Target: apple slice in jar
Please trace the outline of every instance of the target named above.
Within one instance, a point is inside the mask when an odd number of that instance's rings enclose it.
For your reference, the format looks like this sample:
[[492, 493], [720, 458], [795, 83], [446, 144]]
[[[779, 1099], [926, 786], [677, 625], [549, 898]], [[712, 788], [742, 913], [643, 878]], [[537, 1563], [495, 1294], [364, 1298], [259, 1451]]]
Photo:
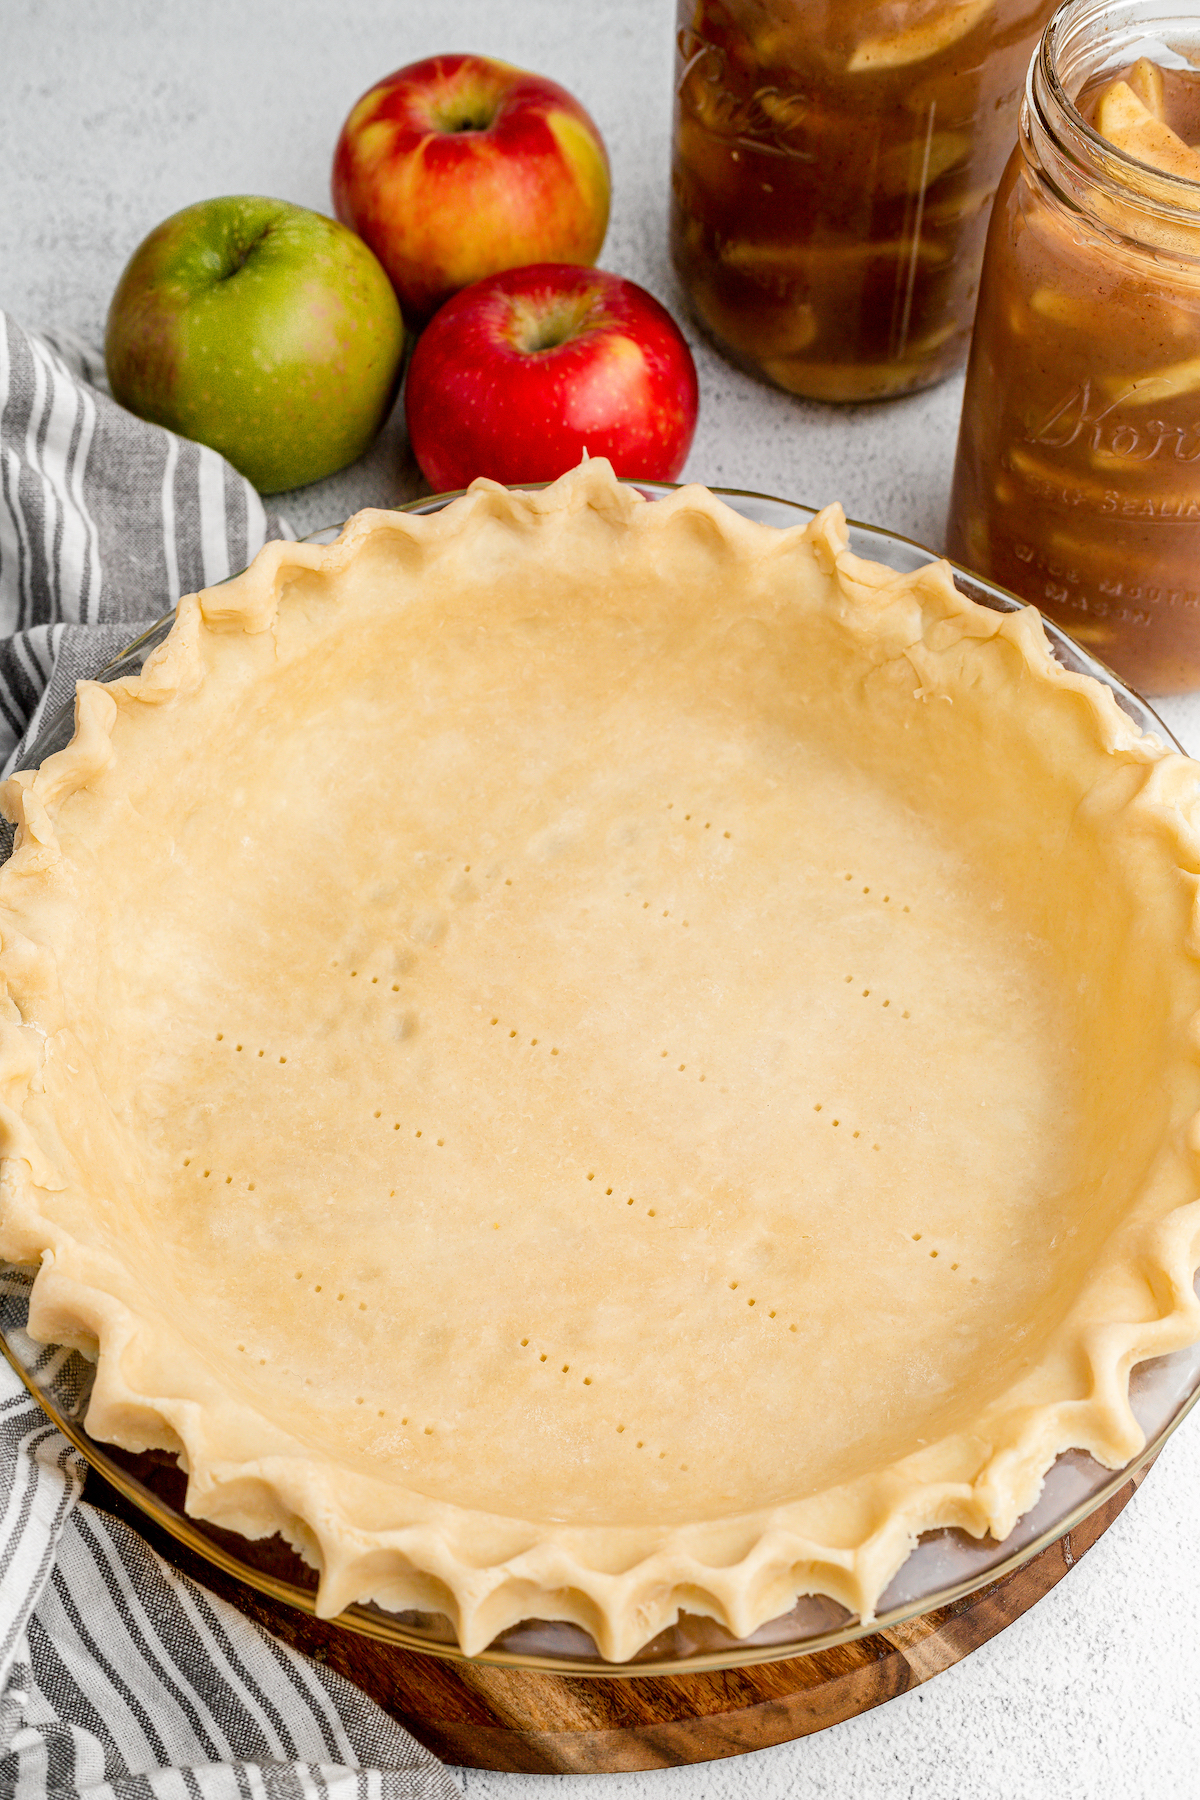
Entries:
[[924, 228], [945, 224], [960, 224], [965, 221], [972, 221], [982, 213], [989, 212], [994, 198], [994, 189], [990, 187], [973, 187], [964, 191], [953, 192], [942, 198], [927, 201], [923, 211], [922, 222]]
[[806, 9], [798, 7], [793, 0], [726, 0], [722, 10], [728, 16], [733, 28], [731, 39], [745, 46], [760, 68], [793, 68], [811, 53], [813, 37], [813, 21]]
[[819, 323], [815, 308], [808, 301], [774, 297], [766, 293], [749, 305], [744, 294], [727, 295], [719, 282], [703, 274], [695, 276], [692, 296], [693, 304], [702, 322], [733, 350], [756, 360], [800, 355], [812, 345], [818, 335]]
[[925, 17], [893, 33], [859, 41], [846, 66], [849, 73], [872, 72], [896, 69], [929, 60], [967, 35], [993, 8], [994, 0], [962, 0], [956, 5], [937, 4], [927, 9]]
[[1095, 332], [1095, 308], [1090, 296], [1065, 291], [1049, 285], [1042, 285], [1035, 289], [1028, 299], [1029, 310], [1040, 318], [1087, 335]]
[[942, 244], [921, 236], [852, 243], [793, 244], [734, 239], [722, 244], [719, 252], [721, 263], [745, 273], [765, 287], [776, 287], [784, 281], [809, 281], [811, 285], [839, 283], [873, 263], [908, 262], [914, 258], [919, 265], [937, 267], [949, 260], [949, 252]]
[[1147, 57], [1141, 57], [1133, 66], [1126, 77], [1129, 87], [1152, 115], [1160, 121], [1165, 121], [1166, 117], [1163, 76], [1161, 68]]
[[[1145, 57], [1099, 93], [1089, 115], [1098, 134], [1141, 167], [1123, 172], [1119, 181], [1132, 199], [1109, 193], [1100, 196], [1095, 215], [1127, 236], [1131, 228], [1130, 206], [1134, 206], [1133, 233], [1141, 242], [1191, 262], [1200, 254], [1200, 149], [1193, 149], [1165, 118], [1157, 116], [1154, 107], [1169, 111], [1170, 96], [1162, 71]], [[1180, 181], [1197, 184], [1194, 196], [1177, 186]], [[1139, 205], [1142, 198], [1154, 203], [1150, 209]], [[1195, 213], [1194, 223], [1183, 216], [1192, 209]]]
[[1141, 406], [1160, 403], [1200, 391], [1200, 357], [1195, 357], [1146, 373], [1135, 375], [1114, 375], [1104, 378], [1104, 389], [1123, 405]]
[[920, 195], [955, 167], [967, 165], [972, 149], [971, 137], [965, 132], [943, 131], [915, 136], [907, 142], [895, 145], [880, 156], [877, 167], [877, 183], [880, 193]]
[[881, 398], [906, 385], [914, 370], [951, 338], [960, 327], [952, 322], [909, 344], [906, 359], [875, 363], [841, 363], [785, 357], [764, 359], [763, 366], [770, 379], [786, 390], [799, 393], [809, 398], [832, 402], [844, 402], [865, 397]]
[[[1152, 168], [1169, 175], [1200, 182], [1200, 153], [1188, 146], [1161, 116], [1157, 116], [1126, 80], [1117, 80], [1103, 92], [1095, 110], [1096, 130], [1116, 148]], [[1161, 105], [1161, 73], [1159, 74], [1159, 92]]]

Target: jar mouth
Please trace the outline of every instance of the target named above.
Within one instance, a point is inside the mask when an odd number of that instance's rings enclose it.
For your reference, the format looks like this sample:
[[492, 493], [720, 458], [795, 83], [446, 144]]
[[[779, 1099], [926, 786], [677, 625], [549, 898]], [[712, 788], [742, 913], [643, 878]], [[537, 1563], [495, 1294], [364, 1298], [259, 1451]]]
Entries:
[[[1064, 0], [1048, 22], [1029, 68], [1021, 136], [1032, 139], [1038, 162], [1068, 203], [1088, 207], [1079, 185], [1097, 183], [1118, 191], [1122, 207], [1196, 235], [1193, 254], [1200, 256], [1200, 181], [1155, 168], [1106, 139], [1080, 112], [1074, 98], [1094, 78], [1128, 67], [1139, 56], [1159, 52], [1171, 65], [1200, 69], [1200, 14], [1193, 5], [1172, 12], [1159, 0]], [[1194, 46], [1199, 60], [1194, 64], [1173, 49], [1173, 42], [1182, 39]]]

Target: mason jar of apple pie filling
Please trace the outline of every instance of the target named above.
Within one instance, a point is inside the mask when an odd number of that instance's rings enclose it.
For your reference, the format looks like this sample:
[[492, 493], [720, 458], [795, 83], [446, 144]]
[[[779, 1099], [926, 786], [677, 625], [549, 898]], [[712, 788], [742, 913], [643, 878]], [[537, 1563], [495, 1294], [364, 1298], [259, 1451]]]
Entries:
[[951, 372], [966, 356], [989, 208], [1013, 140], [1024, 69], [1054, 0], [679, 0], [672, 191], [671, 254], [697, 320], [722, 352], [741, 367], [796, 394], [823, 400], [854, 401], [902, 395], [932, 384]]
[[1154, 694], [1200, 687], [1200, 148], [1200, 15], [1194, 1], [1068, 0], [1053, 17], [1031, 64], [1017, 150], [1001, 182], [989, 233], [959, 441], [948, 534], [948, 553], [1048, 612], [1083, 645], [1134, 685]]

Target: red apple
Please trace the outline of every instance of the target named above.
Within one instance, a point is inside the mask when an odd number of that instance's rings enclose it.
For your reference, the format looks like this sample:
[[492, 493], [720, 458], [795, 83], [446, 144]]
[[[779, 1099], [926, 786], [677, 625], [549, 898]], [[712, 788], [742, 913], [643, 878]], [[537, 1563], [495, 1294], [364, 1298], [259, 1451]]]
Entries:
[[561, 85], [543, 77], [482, 57], [446, 54], [409, 65], [376, 84], [358, 101], [344, 124], [335, 152], [332, 185], [336, 216], [362, 236], [390, 274], [409, 325], [421, 325], [452, 293], [494, 272], [542, 260], [589, 265], [597, 258], [607, 229], [610, 189], [608, 160], [601, 136], [587, 113]]
[[666, 310], [645, 289], [612, 274], [560, 264], [542, 264], [496, 274], [459, 293], [438, 312], [417, 343], [407, 378], [406, 409], [411, 445], [424, 476], [437, 492], [459, 488], [481, 474], [507, 484], [554, 479], [587, 454], [609, 458], [619, 476], [672, 481], [682, 468], [693, 436], [699, 404], [695, 366], [684, 338]]

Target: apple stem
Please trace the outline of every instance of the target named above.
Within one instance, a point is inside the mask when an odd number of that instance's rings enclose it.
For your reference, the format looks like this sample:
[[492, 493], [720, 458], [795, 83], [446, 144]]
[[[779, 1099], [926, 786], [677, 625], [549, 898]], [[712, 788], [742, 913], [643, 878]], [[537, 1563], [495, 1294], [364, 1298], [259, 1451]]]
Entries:
[[514, 347], [528, 355], [554, 349], [608, 322], [601, 297], [590, 292], [571, 296], [555, 296], [548, 305], [526, 296], [515, 297], [511, 303], [508, 336]]
[[472, 91], [445, 94], [433, 108], [432, 121], [435, 128], [447, 134], [459, 134], [487, 132], [495, 122], [500, 110], [498, 98], [492, 94], [476, 90]]

